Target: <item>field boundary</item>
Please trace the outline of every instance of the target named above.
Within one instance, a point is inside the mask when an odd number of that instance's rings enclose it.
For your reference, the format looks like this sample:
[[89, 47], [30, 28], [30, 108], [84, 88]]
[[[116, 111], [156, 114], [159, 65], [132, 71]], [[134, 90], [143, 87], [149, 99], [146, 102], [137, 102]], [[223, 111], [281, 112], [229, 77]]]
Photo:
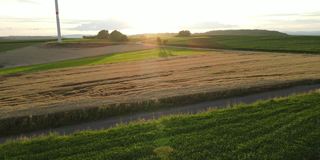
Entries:
[[285, 50], [267, 49], [258, 49], [242, 48], [238, 48], [216, 47], [211, 47], [198, 45], [194, 45], [188, 44], [189, 45], [179, 44], [167, 44], [164, 46], [169, 47], [179, 47], [191, 49], [195, 49], [212, 50], [217, 50], [234, 51], [245, 51], [254, 52], [252, 51], [260, 52], [277, 53], [297, 54], [306, 54], [319, 55], [320, 53], [320, 52], [312, 51], [306, 51], [300, 50], [302, 51], [294, 50]]
[[109, 41], [111, 42], [68, 42], [60, 43], [52, 42], [46, 43], [40, 46], [40, 47], [47, 48], [92, 48], [103, 47], [115, 45], [129, 45], [134, 43], [124, 42], [113, 42]]
[[320, 79], [315, 79], [313, 80], [308, 80], [285, 82], [287, 83], [272, 84], [264, 86], [256, 86], [249, 88], [238, 88], [222, 91], [208, 92], [177, 96], [158, 99], [154, 99], [145, 101], [130, 103], [124, 103], [112, 104], [104, 106], [91, 107], [61, 112], [51, 113], [40, 115], [31, 115], [25, 116], [0, 119], [0, 136], [5, 136], [34, 131], [44, 129], [52, 128], [56, 128], [61, 126], [93, 121], [100, 120], [107, 118], [136, 113], [150, 111], [155, 111], [161, 109], [167, 108], [171, 108], [203, 102], [238, 96], [242, 96], [250, 94], [263, 92], [286, 88], [295, 86], [304, 85], [320, 84]]

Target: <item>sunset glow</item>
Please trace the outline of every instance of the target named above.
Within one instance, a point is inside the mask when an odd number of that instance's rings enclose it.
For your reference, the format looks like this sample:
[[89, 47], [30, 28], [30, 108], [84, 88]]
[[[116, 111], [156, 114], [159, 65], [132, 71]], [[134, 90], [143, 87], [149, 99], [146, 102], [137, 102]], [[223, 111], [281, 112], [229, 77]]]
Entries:
[[[240, 1], [232, 0], [191, 0], [187, 1], [177, 0], [106, 0], [108, 1], [100, 0], [81, 1], [75, 0], [59, 0], [63, 34], [91, 34], [102, 28], [111, 30], [118, 29], [123, 31], [128, 34], [158, 32], [176, 32], [182, 29], [189, 29], [194, 32], [198, 32], [215, 29], [232, 29], [245, 28], [268, 29], [284, 31], [314, 31], [320, 28], [320, 2], [317, 0], [307, 0], [303, 1], [299, 0], [244, 0]], [[0, 36], [15, 35], [54, 35], [56, 31], [55, 28], [54, 0], [1, 0], [0, 5]]]

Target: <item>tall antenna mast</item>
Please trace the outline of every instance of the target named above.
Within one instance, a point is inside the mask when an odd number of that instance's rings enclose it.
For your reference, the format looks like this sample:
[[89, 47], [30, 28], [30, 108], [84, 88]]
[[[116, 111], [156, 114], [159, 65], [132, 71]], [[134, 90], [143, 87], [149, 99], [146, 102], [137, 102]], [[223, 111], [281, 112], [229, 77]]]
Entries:
[[57, 29], [58, 39], [58, 43], [61, 43], [62, 42], [61, 31], [60, 24], [59, 11], [58, 0], [55, 0], [56, 15]]

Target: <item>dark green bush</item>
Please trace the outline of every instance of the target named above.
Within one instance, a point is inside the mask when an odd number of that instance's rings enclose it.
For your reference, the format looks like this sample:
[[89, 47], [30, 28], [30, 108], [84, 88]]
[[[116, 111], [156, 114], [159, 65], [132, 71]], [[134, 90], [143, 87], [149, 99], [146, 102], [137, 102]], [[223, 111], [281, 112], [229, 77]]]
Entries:
[[109, 38], [111, 41], [120, 42], [128, 41], [128, 37], [120, 32], [116, 30], [114, 31], [110, 34]]
[[190, 37], [191, 36], [191, 32], [188, 30], [183, 30], [178, 33], [178, 37]]
[[109, 39], [109, 31], [107, 30], [102, 30], [97, 34], [96, 38], [99, 39]]

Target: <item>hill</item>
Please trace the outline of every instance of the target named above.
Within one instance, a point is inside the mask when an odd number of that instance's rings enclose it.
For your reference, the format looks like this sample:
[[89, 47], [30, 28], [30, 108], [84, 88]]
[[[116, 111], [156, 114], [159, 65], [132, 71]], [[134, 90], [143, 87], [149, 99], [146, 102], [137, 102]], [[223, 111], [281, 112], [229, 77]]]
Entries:
[[285, 32], [288, 33], [290, 35], [306, 36], [320, 36], [320, 31], [297, 31], [295, 32]]
[[197, 34], [200, 35], [211, 35], [209, 36], [218, 35], [242, 35], [259, 36], [287, 36], [287, 34], [285, 33], [280, 32], [276, 31], [262, 30], [254, 30], [244, 29], [242, 30], [215, 30], [203, 33]]

